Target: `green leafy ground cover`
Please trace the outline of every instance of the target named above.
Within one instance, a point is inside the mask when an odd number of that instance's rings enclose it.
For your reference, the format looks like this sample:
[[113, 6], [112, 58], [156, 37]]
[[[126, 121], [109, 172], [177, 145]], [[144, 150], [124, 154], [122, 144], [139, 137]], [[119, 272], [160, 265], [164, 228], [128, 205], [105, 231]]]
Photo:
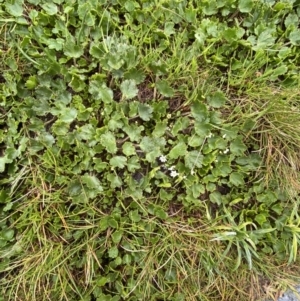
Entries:
[[299, 280], [299, 247], [300, 237], [299, 194], [300, 94], [299, 90], [300, 36], [300, 2], [296, 0], [212, 0], [208, 1], [162, 0], [89, 0], [29, 0], [0, 0], [0, 49], [1, 53], [0, 100], [0, 300], [82, 300], [86, 301], [119, 300], [260, 300], [267, 297], [277, 298], [282, 290]]

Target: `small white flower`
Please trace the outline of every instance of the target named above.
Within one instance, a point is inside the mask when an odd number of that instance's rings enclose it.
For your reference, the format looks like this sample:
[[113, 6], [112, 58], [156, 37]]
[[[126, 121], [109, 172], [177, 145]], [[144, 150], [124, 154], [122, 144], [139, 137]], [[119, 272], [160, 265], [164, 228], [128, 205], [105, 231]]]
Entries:
[[182, 179], [187, 179], [187, 176], [183, 176]]
[[223, 153], [226, 154], [230, 151], [229, 150], [228, 148], [224, 150]]
[[179, 175], [179, 173], [177, 171], [173, 170], [172, 170], [170, 174], [170, 176], [174, 178], [175, 177]]
[[212, 133], [208, 133], [210, 134], [206, 137], [209, 138], [213, 137], [213, 134]]
[[191, 170], [191, 175], [194, 175], [195, 174], [194, 170]]
[[226, 138], [226, 134], [225, 134], [221, 137], [225, 139]]
[[168, 168], [169, 171], [173, 171], [175, 168], [175, 166], [172, 166]]
[[218, 159], [217, 160], [216, 158], [215, 163], [218, 163]]
[[171, 114], [167, 114], [166, 118], [167, 116], [167, 119], [169, 119], [173, 116]]
[[167, 162], [167, 160], [166, 156], [162, 155], [159, 157], [159, 160], [163, 163]]

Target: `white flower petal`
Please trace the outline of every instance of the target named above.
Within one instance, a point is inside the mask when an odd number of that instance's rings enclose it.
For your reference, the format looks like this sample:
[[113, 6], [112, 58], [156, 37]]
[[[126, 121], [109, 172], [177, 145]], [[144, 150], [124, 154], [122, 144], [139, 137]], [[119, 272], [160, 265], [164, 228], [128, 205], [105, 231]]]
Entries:
[[163, 163], [165, 163], [167, 160], [166, 156], [162, 155], [159, 157], [159, 160]]
[[175, 177], [179, 175], [180, 174], [176, 172], [178, 171], [172, 170], [170, 174], [170, 176], [174, 178]]

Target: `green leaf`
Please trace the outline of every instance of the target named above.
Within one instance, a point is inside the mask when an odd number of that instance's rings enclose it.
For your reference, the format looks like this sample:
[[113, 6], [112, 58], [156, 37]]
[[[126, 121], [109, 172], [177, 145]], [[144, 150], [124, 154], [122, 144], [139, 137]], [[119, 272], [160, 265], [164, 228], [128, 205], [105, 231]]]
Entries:
[[212, 125], [207, 123], [200, 122], [196, 120], [194, 124], [194, 126], [196, 134], [202, 138], [204, 138], [208, 136], [211, 132], [212, 128]]
[[101, 100], [106, 104], [110, 104], [113, 100], [113, 91], [109, 88], [107, 87], [105, 83], [103, 83], [102, 79], [94, 79], [96, 80], [91, 80], [89, 84], [89, 93], [93, 95], [93, 97], [97, 100]]
[[109, 88], [105, 85], [107, 84], [102, 84], [98, 89], [98, 95], [99, 99], [100, 99], [106, 104], [110, 104], [113, 100], [113, 91]]
[[300, 44], [300, 30], [298, 29], [293, 30], [290, 34], [289, 37], [289, 38], [292, 44], [292, 45], [299, 46]]
[[164, 136], [165, 133], [167, 128], [167, 121], [160, 121], [156, 123], [154, 131], [152, 133], [153, 137], [159, 137]]
[[2, 238], [7, 241], [11, 241], [13, 239], [14, 235], [14, 230], [12, 229], [4, 229], [6, 230], [2, 230], [1, 235]]
[[16, 71], [18, 70], [18, 66], [17, 61], [13, 58], [7, 58], [5, 61], [5, 62], [9, 67], [12, 71]]
[[37, 81], [36, 76], [30, 76], [26, 82], [25, 85], [28, 88], [26, 89], [33, 90], [37, 85]]
[[94, 189], [98, 191], [103, 191], [103, 189], [99, 180], [96, 176], [86, 175], [85, 175], [81, 177], [81, 179], [82, 183], [86, 184], [88, 188]]
[[124, 73], [124, 78], [129, 80], [133, 80], [138, 84], [142, 83], [145, 79], [146, 76], [145, 75], [143, 71], [135, 69], [132, 69]]
[[101, 286], [99, 287], [104, 286], [108, 281], [109, 283], [109, 281], [108, 277], [104, 277], [102, 276], [96, 280], [98, 281], [96, 282], [97, 286]]
[[202, 10], [203, 8], [203, 12], [205, 15], [209, 15], [209, 16], [217, 13], [218, 9], [217, 11], [217, 6], [216, 1], [211, 1], [207, 2], [204, 2], [203, 5]]
[[172, 87], [170, 86], [166, 80], [159, 80], [156, 84], [156, 88], [158, 89], [159, 93], [166, 97], [172, 97], [174, 95], [174, 91]]
[[223, 162], [224, 163], [220, 163], [216, 164], [216, 168], [214, 169], [213, 169], [212, 173], [217, 176], [227, 177], [232, 171], [232, 169], [229, 163]]
[[141, 103], [139, 103], [138, 108], [138, 112], [141, 119], [145, 121], [149, 121], [151, 119], [153, 111], [153, 109], [150, 105]]
[[146, 153], [153, 151], [157, 152], [157, 157], [160, 155], [161, 151], [161, 150], [166, 144], [166, 142], [165, 138], [161, 137], [150, 137], [144, 136], [146, 137], [143, 137], [141, 142], [140, 145], [141, 149]]
[[50, 2], [46, 3], [40, 6], [42, 6], [42, 7], [48, 15], [56, 15], [58, 11], [57, 6], [53, 3]]
[[122, 169], [123, 168], [126, 166], [127, 158], [123, 156], [115, 156], [110, 159], [110, 165], [113, 167], [117, 167]]
[[138, 211], [139, 210], [134, 210], [129, 212], [129, 217], [132, 221], [137, 223], [141, 221], [141, 217]]
[[107, 176], [107, 180], [111, 182], [110, 187], [113, 188], [121, 187], [123, 183], [122, 182], [121, 178], [115, 174], [111, 173], [113, 174], [108, 174]]
[[77, 110], [74, 108], [63, 108], [61, 111], [61, 116], [59, 118], [62, 122], [69, 123], [73, 122], [74, 120], [77, 116]]
[[238, 156], [242, 156], [247, 149], [247, 148], [243, 142], [242, 139], [242, 137], [238, 137], [230, 143], [230, 152], [235, 155]]
[[219, 191], [215, 191], [211, 193], [210, 192], [209, 198], [211, 202], [218, 205], [222, 205], [222, 196], [220, 192]]
[[63, 91], [58, 94], [60, 95], [57, 95], [56, 100], [56, 104], [62, 104], [64, 106], [68, 105], [71, 102], [72, 98], [72, 94], [67, 91]]
[[270, 191], [263, 191], [265, 192], [257, 195], [257, 200], [261, 203], [263, 203], [269, 206], [270, 205], [273, 203], [274, 203], [278, 200], [277, 196], [274, 192]]
[[[253, 50], [257, 51], [261, 49], [265, 49], [269, 48], [274, 45], [274, 43], [276, 39], [277, 38], [273, 36], [273, 30], [271, 29], [265, 29], [264, 31], [260, 33], [258, 37], [256, 42], [254, 42]], [[247, 39], [250, 39], [250, 43], [252, 38], [251, 36]], [[253, 45], [253, 42], [252, 43]]]
[[109, 217], [107, 221], [108, 226], [112, 228], [117, 229], [118, 227], [118, 223], [113, 217]]
[[137, 96], [138, 92], [138, 87], [137, 89], [136, 82], [133, 80], [124, 80], [121, 85], [120, 88], [124, 99], [131, 99]]
[[99, 158], [93, 158], [93, 161], [95, 165], [94, 166], [94, 170], [98, 172], [102, 172], [103, 171], [107, 168], [108, 164], [107, 162], [101, 162], [103, 161]]
[[174, 22], [165, 22], [164, 27], [164, 32], [167, 37], [172, 36], [170, 35], [175, 34], [175, 31], [174, 26], [175, 26]]
[[79, 77], [75, 76], [73, 76], [71, 82], [70, 81], [69, 85], [75, 92], [79, 92], [84, 90], [86, 86], [86, 85], [83, 80]]
[[23, 15], [23, 0], [14, 0], [10, 1], [5, 1], [5, 5], [4, 3], [7, 12], [11, 15], [15, 17], [19, 17]]
[[190, 8], [186, 8], [185, 11], [185, 19], [188, 21], [186, 22], [192, 23], [196, 23], [197, 11], [197, 10], [191, 7]]
[[152, 164], [161, 153], [159, 150], [155, 150], [153, 151], [147, 152], [146, 155], [146, 159], [148, 162], [152, 162]]
[[138, 5], [140, 4], [135, 1], [134, 1], [129, 0], [125, 2], [124, 5], [125, 9], [129, 12], [133, 12], [135, 9], [141, 7]]
[[187, 146], [184, 142], [180, 142], [174, 146], [169, 153], [169, 158], [174, 159], [176, 159], [180, 157], [180, 156], [184, 156], [186, 154], [187, 150]]
[[108, 254], [109, 258], [114, 258], [118, 257], [118, 253], [119, 253], [117, 246], [114, 246], [108, 250]]
[[72, 39], [68, 38], [67, 38], [64, 45], [64, 53], [67, 57], [74, 58], [78, 58], [82, 56], [84, 52], [84, 51], [83, 47], [80, 46], [75, 44], [73, 37]]
[[282, 65], [278, 67], [273, 70], [272, 69], [272, 73], [270, 77], [270, 80], [277, 80], [278, 76], [280, 76], [287, 73], [288, 69], [289, 68], [285, 65]]
[[79, 195], [82, 191], [82, 187], [81, 183], [77, 180], [70, 182], [68, 189], [68, 192], [70, 196], [75, 196]]
[[128, 136], [131, 142], [132, 141], [139, 141], [141, 138], [141, 133], [143, 132], [144, 128], [143, 126], [139, 126], [135, 124], [130, 124], [132, 125], [125, 126], [123, 129]]
[[281, 204], [276, 204], [272, 206], [271, 209], [279, 215], [282, 214], [283, 208]]
[[197, 42], [198, 42], [198, 44], [202, 46], [205, 43], [207, 36], [204, 29], [200, 28], [198, 28], [195, 33], [195, 37]]
[[154, 211], [155, 216], [163, 220], [166, 220], [168, 217], [167, 211], [166, 213], [162, 208], [156, 208]]
[[139, 161], [139, 158], [136, 156], [129, 158], [128, 161], [127, 167], [129, 172], [133, 172], [141, 168]]
[[54, 50], [59, 51], [63, 49], [64, 41], [65, 43], [64, 39], [60, 38], [55, 38], [57, 39], [48, 39], [47, 41], [49, 49], [56, 49]]
[[136, 153], [135, 147], [134, 147], [133, 143], [129, 142], [125, 142], [122, 146], [123, 153], [127, 156], [135, 155]]
[[201, 137], [200, 137], [197, 135], [193, 135], [188, 138], [188, 145], [192, 147], [198, 147], [202, 145], [203, 143], [205, 138], [203, 138], [207, 135], [205, 135]]
[[267, 220], [267, 215], [262, 213], [258, 213], [260, 214], [256, 214], [255, 217], [255, 221], [257, 221], [260, 226], [264, 226], [263, 225]]
[[109, 153], [115, 154], [117, 152], [117, 148], [116, 141], [115, 137], [112, 132], [108, 132], [104, 134], [102, 134], [100, 139], [101, 143], [106, 149]]
[[230, 182], [235, 186], [241, 186], [245, 185], [244, 178], [242, 174], [238, 172], [232, 172], [230, 176]]
[[92, 42], [90, 46], [90, 50], [89, 52], [93, 57], [97, 59], [101, 59], [105, 54], [105, 53], [104, 49], [102, 49], [96, 44]]
[[223, 92], [219, 91], [218, 91], [213, 94], [208, 96], [207, 99], [209, 105], [215, 108], [218, 108], [223, 107], [227, 100]]
[[2, 212], [7, 212], [11, 210], [13, 205], [13, 204], [14, 203], [10, 202], [8, 203], [4, 206], [2, 210], [4, 211]]
[[208, 117], [208, 112], [207, 108], [205, 104], [199, 101], [196, 101], [192, 104], [191, 109], [191, 113], [193, 117], [194, 117], [196, 121], [200, 122], [204, 122]]
[[121, 241], [123, 235], [123, 231], [118, 230], [116, 231], [111, 235], [112, 237], [113, 242], [117, 244]]
[[187, 153], [186, 152], [185, 159], [185, 166], [191, 169], [196, 168], [194, 167], [200, 168], [202, 167], [203, 157], [203, 155], [198, 151], [191, 151]]
[[187, 117], [179, 117], [181, 118], [177, 118], [174, 125], [173, 126], [171, 131], [172, 135], [176, 136], [178, 133], [178, 132], [182, 131], [187, 128], [190, 124], [190, 119]]
[[10, 200], [11, 202], [11, 199], [8, 192], [2, 189], [0, 192], [0, 204], [4, 204], [9, 202]]
[[132, 258], [130, 254], [125, 254], [123, 257], [123, 263], [127, 265], [130, 265], [132, 260]]
[[242, 28], [227, 28], [222, 34], [225, 39], [229, 42], [232, 42], [237, 41], [241, 39], [245, 33], [245, 30]]
[[240, 12], [245, 13], [250, 13], [252, 9], [254, 4], [253, 1], [254, 0], [239, 0], [238, 9], [239, 7]]
[[[118, 256], [113, 262], [115, 266], [118, 266], [122, 264], [122, 258]], [[116, 299], [116, 301], [120, 299], [119, 295], [117, 300], [115, 297], [116, 297], [116, 296], [111, 300]]]
[[296, 13], [290, 13], [286, 18], [284, 22], [285, 26], [287, 27], [291, 26], [295, 26], [295, 29], [299, 23], [299, 18]]

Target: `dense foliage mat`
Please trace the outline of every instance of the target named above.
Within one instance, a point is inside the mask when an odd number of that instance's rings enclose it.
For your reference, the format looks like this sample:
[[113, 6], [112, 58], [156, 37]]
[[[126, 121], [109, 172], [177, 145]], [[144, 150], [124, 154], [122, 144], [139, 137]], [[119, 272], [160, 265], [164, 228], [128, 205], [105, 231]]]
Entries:
[[264, 296], [278, 297], [282, 288], [292, 284], [299, 274], [298, 247], [300, 240], [299, 191], [300, 95], [299, 91], [300, 35], [300, 1], [244, 0], [177, 1], [29, 0], [0, 0], [0, 67], [0, 217], [0, 300], [98, 300], [258, 300]]

